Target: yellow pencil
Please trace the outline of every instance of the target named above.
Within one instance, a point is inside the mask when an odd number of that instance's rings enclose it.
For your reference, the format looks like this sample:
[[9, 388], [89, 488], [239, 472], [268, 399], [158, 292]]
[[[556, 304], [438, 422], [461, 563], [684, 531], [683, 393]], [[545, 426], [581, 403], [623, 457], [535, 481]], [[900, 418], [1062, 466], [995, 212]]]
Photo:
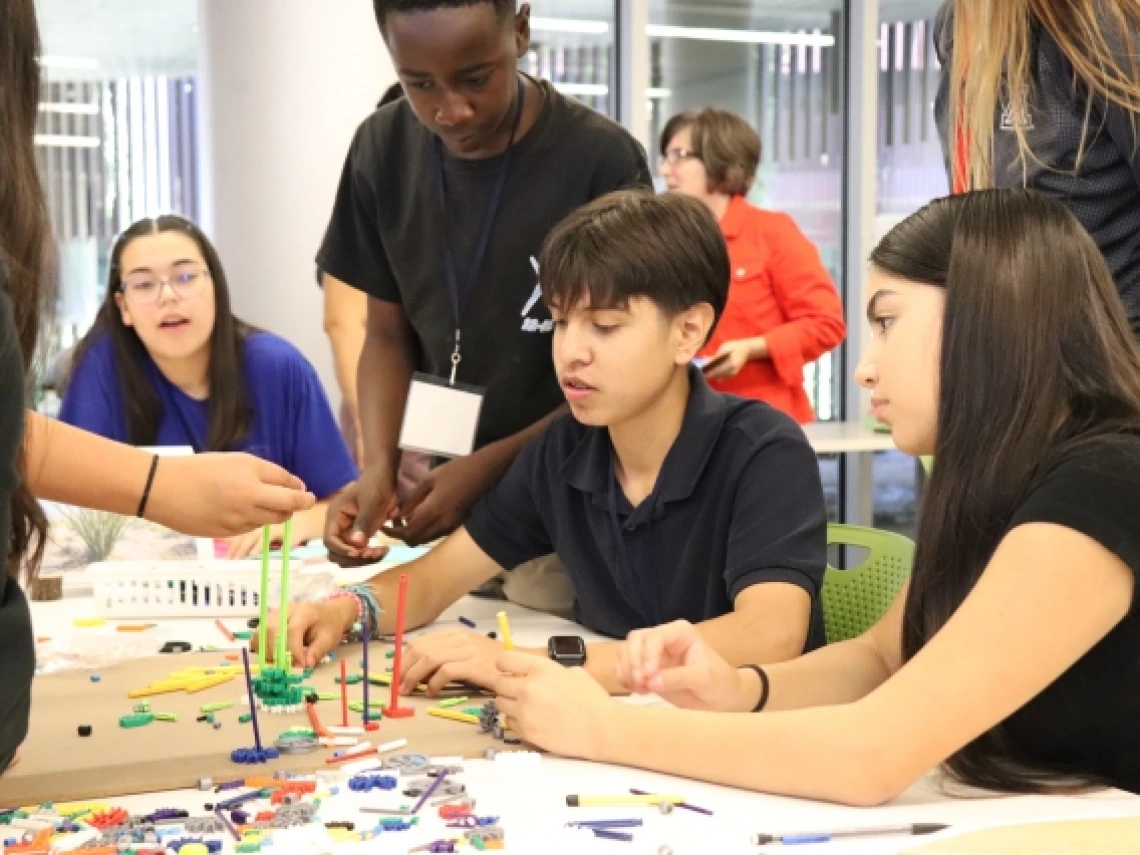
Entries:
[[514, 647], [509, 622], [505, 611], [498, 611], [497, 618], [501, 637], [507, 651], [513, 651]]
[[477, 716], [449, 709], [436, 707], [428, 709], [428, 714], [433, 716], [473, 724], [479, 724], [481, 719]]
[[568, 807], [582, 807], [615, 805], [658, 804], [664, 802], [679, 804], [685, 801], [683, 796], [652, 794], [636, 795], [628, 794], [619, 795], [566, 795], [566, 803]]

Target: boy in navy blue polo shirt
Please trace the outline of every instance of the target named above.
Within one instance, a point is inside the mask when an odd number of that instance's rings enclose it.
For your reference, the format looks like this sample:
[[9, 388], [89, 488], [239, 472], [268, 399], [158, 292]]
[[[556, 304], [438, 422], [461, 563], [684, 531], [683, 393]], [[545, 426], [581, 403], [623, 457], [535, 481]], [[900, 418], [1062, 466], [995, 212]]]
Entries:
[[[475, 506], [466, 523], [422, 559], [370, 581], [380, 606], [379, 632], [392, 632], [398, 576], [408, 574], [407, 626], [421, 626], [494, 574], [553, 551], [562, 559], [576, 590], [575, 618], [594, 632], [621, 639], [631, 631], [684, 618], [697, 624], [712, 647], [733, 664], [783, 661], [824, 643], [819, 594], [825, 565], [826, 513], [815, 455], [795, 421], [765, 404], [713, 392], [690, 362], [710, 335], [724, 307], [730, 278], [726, 245], [714, 217], [701, 203], [677, 193], [659, 197], [644, 191], [619, 191], [585, 206], [554, 228], [541, 253], [542, 295], [554, 318], [553, 360], [570, 410], [525, 447], [501, 482]], [[489, 685], [501, 643], [467, 630], [449, 630], [418, 638], [409, 646], [401, 679], [405, 691], [426, 680], [432, 693], [453, 679]], [[355, 602], [345, 598], [297, 606], [291, 614], [289, 644], [295, 660], [308, 666], [320, 661], [357, 617]], [[600, 683], [615, 691], [618, 643], [577, 645], [570, 638], [552, 646], [569, 650], [559, 660], [584, 666]]]

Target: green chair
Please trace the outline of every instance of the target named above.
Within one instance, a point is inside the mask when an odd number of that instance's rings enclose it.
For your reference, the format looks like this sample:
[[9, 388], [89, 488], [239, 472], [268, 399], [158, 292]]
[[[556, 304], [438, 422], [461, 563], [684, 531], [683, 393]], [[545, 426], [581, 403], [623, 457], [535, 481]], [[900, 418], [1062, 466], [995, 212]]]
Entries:
[[872, 626], [890, 606], [909, 575], [913, 563], [914, 545], [909, 538], [892, 532], [841, 524], [829, 524], [828, 529], [828, 545], [860, 547], [869, 551], [867, 558], [857, 567], [845, 571], [827, 566], [821, 595], [827, 642], [832, 643], [856, 637]]

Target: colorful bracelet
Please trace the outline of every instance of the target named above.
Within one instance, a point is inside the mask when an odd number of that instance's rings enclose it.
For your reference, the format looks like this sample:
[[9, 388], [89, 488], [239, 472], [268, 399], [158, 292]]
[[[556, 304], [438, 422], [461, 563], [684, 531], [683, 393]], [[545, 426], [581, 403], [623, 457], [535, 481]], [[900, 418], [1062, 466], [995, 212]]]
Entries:
[[[364, 611], [365, 607], [363, 601], [357, 594], [350, 590], [346, 589], [339, 589], [328, 597], [330, 601], [335, 599], [346, 598], [351, 598], [355, 601], [357, 614], [354, 626], [359, 626], [364, 618]], [[351, 629], [345, 632], [342, 638], [342, 642], [350, 640]]]
[[377, 637], [379, 633], [379, 617], [382, 611], [375, 594], [370, 586], [363, 584], [362, 585], [350, 586], [346, 589], [357, 595], [363, 604], [372, 636]]

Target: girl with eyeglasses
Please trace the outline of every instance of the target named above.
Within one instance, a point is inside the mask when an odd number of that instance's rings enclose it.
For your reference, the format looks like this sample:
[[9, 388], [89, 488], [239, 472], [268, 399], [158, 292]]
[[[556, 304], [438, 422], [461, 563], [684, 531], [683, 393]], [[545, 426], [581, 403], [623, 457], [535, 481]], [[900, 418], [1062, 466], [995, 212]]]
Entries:
[[[250, 327], [232, 315], [227, 281], [217, 252], [199, 227], [179, 216], [167, 215], [139, 221], [126, 230], [113, 247], [106, 296], [93, 328], [77, 347], [59, 416], [61, 420], [107, 437], [144, 446], [191, 446], [196, 452], [242, 450], [278, 464], [301, 479], [319, 500], [313, 508], [293, 516], [292, 540], [295, 545], [321, 536], [329, 498], [357, 478], [357, 471], [313, 367], [297, 349], [279, 337]], [[240, 559], [259, 547], [258, 531], [230, 538], [227, 557]], [[282, 539], [279, 525], [274, 540]]]

